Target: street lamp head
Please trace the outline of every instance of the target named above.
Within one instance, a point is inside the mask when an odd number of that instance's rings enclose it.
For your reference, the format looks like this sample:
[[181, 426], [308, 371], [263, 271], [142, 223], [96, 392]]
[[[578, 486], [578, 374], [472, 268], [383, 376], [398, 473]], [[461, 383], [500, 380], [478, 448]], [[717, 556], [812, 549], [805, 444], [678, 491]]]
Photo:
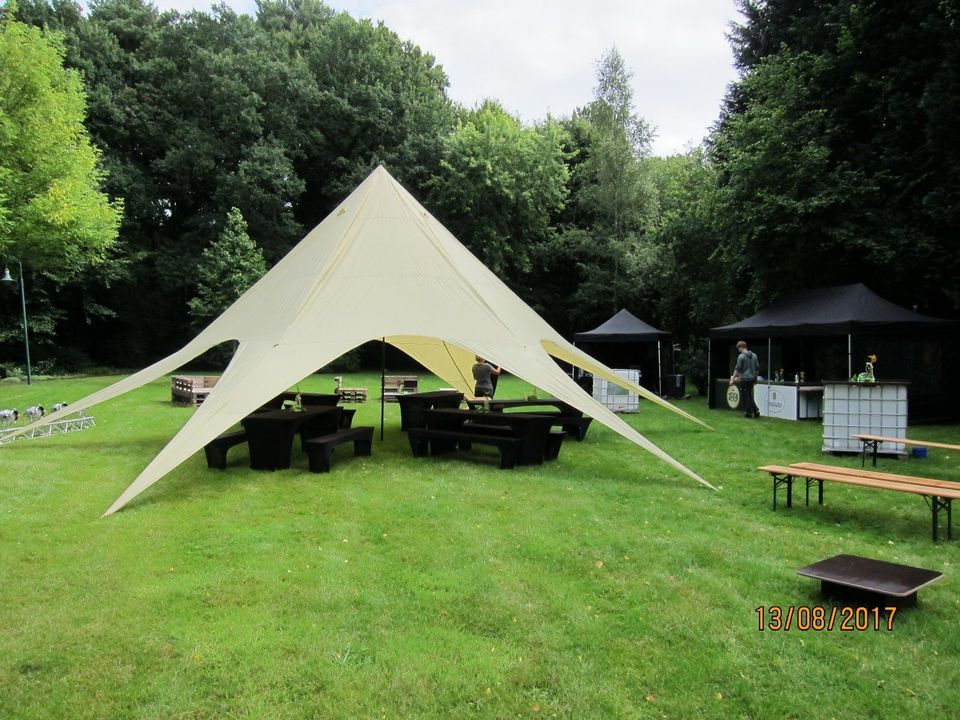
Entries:
[[9, 268], [4, 268], [4, 274], [2, 278], [0, 278], [0, 282], [15, 282], [14, 278], [10, 274]]

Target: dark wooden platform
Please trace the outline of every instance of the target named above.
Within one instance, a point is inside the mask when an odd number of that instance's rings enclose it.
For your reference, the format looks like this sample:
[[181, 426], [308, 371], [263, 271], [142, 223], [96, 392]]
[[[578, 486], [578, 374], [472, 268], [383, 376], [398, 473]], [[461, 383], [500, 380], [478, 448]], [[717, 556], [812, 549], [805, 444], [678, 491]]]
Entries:
[[941, 572], [851, 555], [840, 554], [798, 569], [796, 574], [820, 580], [823, 594], [837, 599], [875, 606], [911, 607], [916, 605], [917, 590], [942, 578]]

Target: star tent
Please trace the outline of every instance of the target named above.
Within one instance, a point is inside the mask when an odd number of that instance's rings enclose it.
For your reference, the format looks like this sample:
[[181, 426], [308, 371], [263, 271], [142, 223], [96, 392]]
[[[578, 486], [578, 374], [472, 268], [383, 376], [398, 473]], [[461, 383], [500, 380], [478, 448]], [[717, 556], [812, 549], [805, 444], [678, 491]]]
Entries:
[[707, 487], [714, 488], [586, 394], [557, 364], [554, 358], [582, 368], [634, 392], [694, 422], [704, 424], [645, 389], [624, 380], [562, 338], [443, 227], [382, 167], [376, 168], [366, 180], [262, 278], [188, 344], [166, 358], [41, 420], [46, 423], [130, 391], [173, 371], [219, 343], [237, 341], [237, 350], [216, 386], [183, 427], [104, 513], [113, 513], [264, 403], [346, 352], [370, 340], [383, 338], [452, 386], [472, 396], [474, 356], [481, 356], [580, 410]]

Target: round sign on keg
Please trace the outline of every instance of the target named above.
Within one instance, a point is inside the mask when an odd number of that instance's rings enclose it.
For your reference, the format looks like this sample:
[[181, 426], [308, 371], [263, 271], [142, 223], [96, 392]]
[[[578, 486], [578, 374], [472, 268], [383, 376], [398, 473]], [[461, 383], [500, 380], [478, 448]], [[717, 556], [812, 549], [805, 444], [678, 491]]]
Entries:
[[726, 395], [726, 401], [728, 406], [732, 409], [737, 409], [740, 405], [740, 391], [736, 385], [730, 385], [727, 390]]

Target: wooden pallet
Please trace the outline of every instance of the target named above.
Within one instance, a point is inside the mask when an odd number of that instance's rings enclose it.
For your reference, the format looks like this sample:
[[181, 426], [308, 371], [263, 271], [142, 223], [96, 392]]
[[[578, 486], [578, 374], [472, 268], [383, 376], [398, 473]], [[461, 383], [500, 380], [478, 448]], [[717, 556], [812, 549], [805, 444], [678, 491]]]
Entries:
[[350, 388], [342, 387], [337, 389], [340, 397], [340, 402], [357, 403], [365, 403], [367, 400], [367, 388], [358, 387], [356, 388]]
[[176, 404], [199, 406], [215, 386], [220, 376], [171, 376], [171, 401]]
[[388, 375], [384, 377], [384, 386], [383, 397], [386, 402], [397, 402], [397, 397], [402, 394], [417, 393], [419, 380], [418, 376], [400, 375], [394, 376]]

